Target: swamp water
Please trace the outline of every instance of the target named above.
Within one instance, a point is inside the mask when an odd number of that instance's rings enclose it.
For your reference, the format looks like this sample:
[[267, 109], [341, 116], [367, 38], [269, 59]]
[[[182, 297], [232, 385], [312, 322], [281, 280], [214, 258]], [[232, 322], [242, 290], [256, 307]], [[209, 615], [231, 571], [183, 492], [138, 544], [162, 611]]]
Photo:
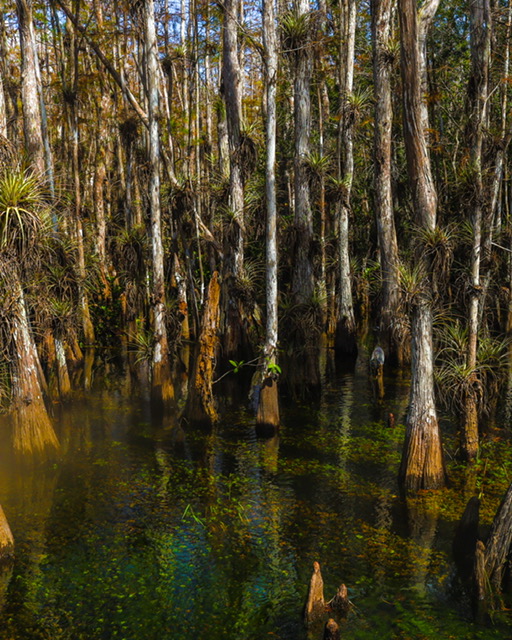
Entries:
[[[109, 639], [142, 640], [320, 640], [322, 626], [306, 632], [301, 617], [314, 560], [321, 563], [326, 600], [331, 598], [343, 581], [355, 606], [347, 622], [341, 622], [342, 638], [512, 639], [512, 624], [505, 614], [496, 614], [485, 626], [474, 624], [454, 575], [451, 547], [455, 526], [474, 487], [490, 496], [481, 516], [488, 525], [506, 485], [511, 463], [505, 453], [497, 468], [506, 476], [500, 485], [484, 458], [479, 464], [484, 471], [467, 492], [468, 479], [461, 470], [451, 469], [452, 488], [405, 503], [398, 493], [397, 479], [408, 394], [408, 380], [386, 379], [386, 397], [377, 402], [367, 374], [367, 362], [357, 364], [355, 370], [332, 373], [318, 397], [283, 398], [281, 432], [267, 439], [256, 437], [253, 417], [242, 407], [225, 408], [222, 421], [213, 431], [171, 421], [152, 421], [146, 400], [128, 397], [107, 386], [57, 411], [55, 417], [64, 453], [58, 463], [24, 470], [11, 461], [5, 431], [0, 454], [0, 499], [17, 543], [15, 566], [0, 573], [0, 640], [86, 640]], [[397, 417], [393, 430], [385, 425], [389, 411]]]

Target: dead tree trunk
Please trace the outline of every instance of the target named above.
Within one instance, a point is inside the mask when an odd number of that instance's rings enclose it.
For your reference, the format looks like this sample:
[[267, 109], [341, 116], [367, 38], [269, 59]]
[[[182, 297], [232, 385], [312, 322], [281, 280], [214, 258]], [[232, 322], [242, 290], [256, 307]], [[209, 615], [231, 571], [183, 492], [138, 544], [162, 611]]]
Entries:
[[206, 423], [215, 423], [218, 419], [212, 388], [218, 344], [218, 332], [220, 317], [220, 287], [218, 273], [214, 272], [210, 281], [207, 299], [205, 303], [201, 330], [199, 340], [199, 353], [194, 366], [194, 370], [191, 378], [186, 413], [187, 419], [192, 422]]
[[306, 623], [309, 624], [325, 614], [325, 603], [323, 589], [323, 581], [319, 564], [316, 560], [313, 565], [314, 569], [310, 582], [307, 600], [305, 608], [304, 617]]

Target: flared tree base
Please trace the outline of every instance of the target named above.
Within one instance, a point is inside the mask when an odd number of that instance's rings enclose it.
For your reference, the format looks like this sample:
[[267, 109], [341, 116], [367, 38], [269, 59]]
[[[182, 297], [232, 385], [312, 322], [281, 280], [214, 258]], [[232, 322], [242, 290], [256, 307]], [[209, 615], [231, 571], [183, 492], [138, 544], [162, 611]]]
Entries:
[[413, 492], [443, 488], [446, 484], [446, 474], [437, 420], [431, 418], [422, 424], [418, 423], [408, 425], [400, 470], [400, 481], [404, 490], [408, 492]]
[[59, 443], [44, 404], [42, 400], [38, 401], [34, 400], [28, 404], [21, 402], [14, 406], [12, 411], [13, 437], [13, 444], [14, 450], [17, 454], [34, 456], [46, 458], [56, 454], [59, 448]]

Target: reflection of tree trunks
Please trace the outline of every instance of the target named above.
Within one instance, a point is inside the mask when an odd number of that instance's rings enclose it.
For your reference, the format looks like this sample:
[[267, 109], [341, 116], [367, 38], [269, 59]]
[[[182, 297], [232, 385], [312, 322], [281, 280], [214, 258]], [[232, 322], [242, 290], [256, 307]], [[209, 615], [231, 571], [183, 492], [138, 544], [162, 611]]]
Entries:
[[414, 585], [421, 594], [426, 592], [426, 582], [429, 564], [428, 560], [431, 554], [436, 534], [439, 511], [439, 505], [430, 503], [428, 504], [420, 497], [408, 498], [406, 503], [410, 537], [417, 545], [416, 550], [412, 551], [411, 566], [415, 568], [413, 575]]
[[471, 576], [475, 560], [475, 554], [478, 537], [479, 517], [480, 500], [474, 495], [468, 502], [455, 532], [453, 543], [453, 554], [459, 572], [463, 577], [468, 578]]
[[193, 373], [190, 379], [190, 386], [185, 415], [192, 422], [204, 422], [215, 423], [218, 419], [212, 388], [218, 342], [217, 334], [219, 325], [220, 313], [220, 289], [218, 273], [214, 271], [209, 285], [207, 301], [204, 308], [202, 324], [199, 340], [199, 353], [196, 360]]

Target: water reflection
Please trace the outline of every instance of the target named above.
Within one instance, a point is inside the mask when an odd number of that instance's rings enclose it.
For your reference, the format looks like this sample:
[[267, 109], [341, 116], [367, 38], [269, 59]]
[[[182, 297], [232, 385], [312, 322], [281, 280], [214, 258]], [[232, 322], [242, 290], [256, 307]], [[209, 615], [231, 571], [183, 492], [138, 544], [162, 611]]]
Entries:
[[[55, 411], [63, 457], [56, 465], [20, 469], [0, 450], [0, 496], [20, 551], [11, 573], [0, 578], [0, 640], [50, 638], [187, 640], [191, 638], [260, 640], [267, 637], [304, 640], [308, 634], [302, 623], [302, 608], [314, 560], [321, 562], [327, 599], [344, 582], [359, 613], [343, 625], [344, 637], [500, 637], [498, 630], [480, 630], [442, 603], [443, 582], [449, 560], [443, 550], [456, 523], [442, 522], [442, 514], [431, 501], [401, 502], [396, 479], [403, 437], [403, 417], [407, 403], [407, 384], [386, 373], [384, 397], [376, 404], [368, 376], [368, 353], [361, 349], [356, 364], [334, 371], [332, 357], [320, 363], [320, 388], [313, 404], [305, 393], [284, 398], [282, 428], [270, 438], [257, 438], [253, 417], [245, 411], [245, 393], [230, 382], [230, 397], [221, 402], [226, 410], [224, 420], [211, 430], [178, 421], [178, 414], [156, 418], [145, 398], [127, 397], [124, 389], [108, 388]], [[389, 412], [396, 414], [396, 427], [389, 429], [385, 422]]]

